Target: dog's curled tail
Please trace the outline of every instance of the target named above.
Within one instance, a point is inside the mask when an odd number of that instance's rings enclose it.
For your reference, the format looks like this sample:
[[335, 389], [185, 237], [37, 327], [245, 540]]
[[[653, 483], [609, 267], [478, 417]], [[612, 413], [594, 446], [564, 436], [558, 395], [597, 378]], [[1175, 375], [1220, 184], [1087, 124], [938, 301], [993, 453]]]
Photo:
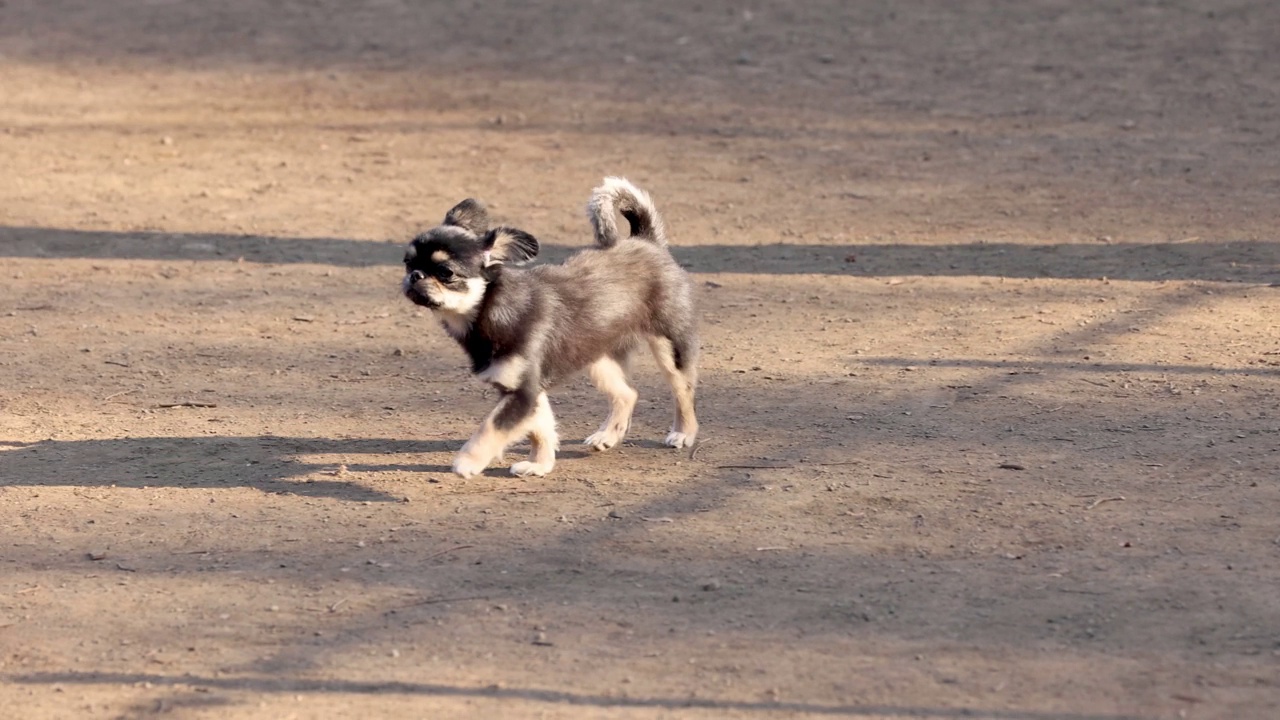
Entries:
[[615, 246], [620, 238], [616, 222], [616, 214], [620, 214], [630, 223], [630, 236], [648, 240], [660, 246], [667, 246], [667, 240], [662, 219], [648, 194], [624, 178], [606, 177], [602, 185], [593, 191], [588, 207], [588, 212], [594, 231], [596, 243], [601, 247], [607, 248]]

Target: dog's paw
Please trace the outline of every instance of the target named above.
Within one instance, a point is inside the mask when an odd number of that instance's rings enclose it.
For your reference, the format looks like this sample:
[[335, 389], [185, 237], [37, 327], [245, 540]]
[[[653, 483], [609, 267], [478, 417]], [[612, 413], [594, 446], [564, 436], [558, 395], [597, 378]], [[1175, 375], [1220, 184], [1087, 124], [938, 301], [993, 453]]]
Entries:
[[678, 449], [682, 448], [693, 447], [696, 435], [675, 431], [671, 431], [665, 439], [665, 444], [670, 447]]
[[604, 451], [616, 446], [621, 439], [621, 434], [612, 431], [602, 430], [591, 435], [584, 440], [584, 444], [589, 446], [598, 451]]
[[533, 476], [542, 477], [548, 474], [555, 463], [538, 463], [530, 461], [520, 461], [511, 466], [510, 471], [512, 475], [520, 477], [526, 477]]
[[480, 475], [487, 467], [489, 462], [466, 453], [461, 453], [456, 457], [451, 470], [457, 475], [465, 479]]

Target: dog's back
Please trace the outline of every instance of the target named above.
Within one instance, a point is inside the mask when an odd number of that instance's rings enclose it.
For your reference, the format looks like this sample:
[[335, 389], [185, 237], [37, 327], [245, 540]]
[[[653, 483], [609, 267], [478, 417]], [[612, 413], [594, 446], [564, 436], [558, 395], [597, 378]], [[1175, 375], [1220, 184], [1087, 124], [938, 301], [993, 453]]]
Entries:
[[559, 265], [539, 266], [525, 271], [541, 309], [537, 331], [545, 345], [543, 373], [551, 384], [603, 355], [625, 358], [645, 336], [667, 335], [674, 330], [692, 329], [694, 306], [690, 284], [684, 272], [665, 249], [647, 241], [625, 238], [607, 249], [585, 249]]
[[[540, 266], [505, 274], [503, 291], [525, 296], [530, 304], [528, 338], [541, 349], [531, 354], [540, 356], [545, 386], [553, 385], [604, 355], [624, 361], [646, 337], [691, 337], [695, 335], [694, 303], [690, 279], [668, 251], [663, 221], [648, 194], [623, 179], [610, 177], [593, 192], [588, 208], [598, 247], [584, 249], [559, 265]], [[615, 217], [618, 213], [629, 221], [631, 234], [620, 237]]]

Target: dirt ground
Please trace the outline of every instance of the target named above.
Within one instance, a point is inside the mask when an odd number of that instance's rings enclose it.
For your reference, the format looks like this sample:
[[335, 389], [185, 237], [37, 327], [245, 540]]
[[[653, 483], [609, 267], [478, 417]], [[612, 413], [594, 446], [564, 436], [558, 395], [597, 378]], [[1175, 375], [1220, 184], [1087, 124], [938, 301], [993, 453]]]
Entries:
[[[0, 606], [0, 703], [11, 718], [967, 718], [1084, 720], [1280, 717], [1280, 286], [1280, 4], [1202, 0], [967, 2], [476, 0], [456, 3], [324, 0], [0, 0]], [[467, 195], [540, 238], [551, 261], [590, 241], [583, 205], [605, 174], [623, 174], [652, 191], [703, 299], [702, 443], [694, 454], [662, 448], [671, 403], [652, 362], [636, 368], [642, 397], [629, 440], [604, 455], [575, 444], [598, 426], [605, 404], [582, 378], [553, 395], [565, 447], [547, 479], [454, 478], [448, 463], [495, 398], [467, 375], [464, 357], [429, 316], [399, 296], [402, 244]]]

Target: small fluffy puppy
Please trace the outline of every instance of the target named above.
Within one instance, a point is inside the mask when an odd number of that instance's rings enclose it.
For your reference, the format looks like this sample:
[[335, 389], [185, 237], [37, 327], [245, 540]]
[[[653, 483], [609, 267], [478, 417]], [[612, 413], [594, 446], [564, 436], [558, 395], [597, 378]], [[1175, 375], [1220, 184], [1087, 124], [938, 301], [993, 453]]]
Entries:
[[[558, 439], [546, 391], [584, 367], [611, 405], [607, 419], [584, 443], [602, 452], [616, 445], [627, 432], [638, 393], [627, 381], [628, 360], [642, 343], [646, 342], [671, 385], [676, 415], [665, 444], [677, 448], [693, 446], [698, 430], [694, 403], [699, 346], [690, 278], [669, 254], [663, 222], [648, 194], [624, 179], [611, 177], [593, 191], [588, 208], [597, 247], [582, 250], [562, 264], [515, 269], [536, 256], [540, 244], [531, 234], [507, 226], [490, 227], [485, 207], [469, 198], [448, 211], [442, 224], [416, 237], [406, 251], [403, 292], [412, 301], [433, 310], [447, 331], [469, 355], [474, 375], [496, 387], [502, 397], [455, 459], [452, 470], [464, 478], [479, 474], [512, 443], [530, 436], [530, 457], [510, 467], [515, 476], [544, 476], [553, 469]], [[616, 220], [619, 214], [629, 222], [629, 237], [621, 237]]]

